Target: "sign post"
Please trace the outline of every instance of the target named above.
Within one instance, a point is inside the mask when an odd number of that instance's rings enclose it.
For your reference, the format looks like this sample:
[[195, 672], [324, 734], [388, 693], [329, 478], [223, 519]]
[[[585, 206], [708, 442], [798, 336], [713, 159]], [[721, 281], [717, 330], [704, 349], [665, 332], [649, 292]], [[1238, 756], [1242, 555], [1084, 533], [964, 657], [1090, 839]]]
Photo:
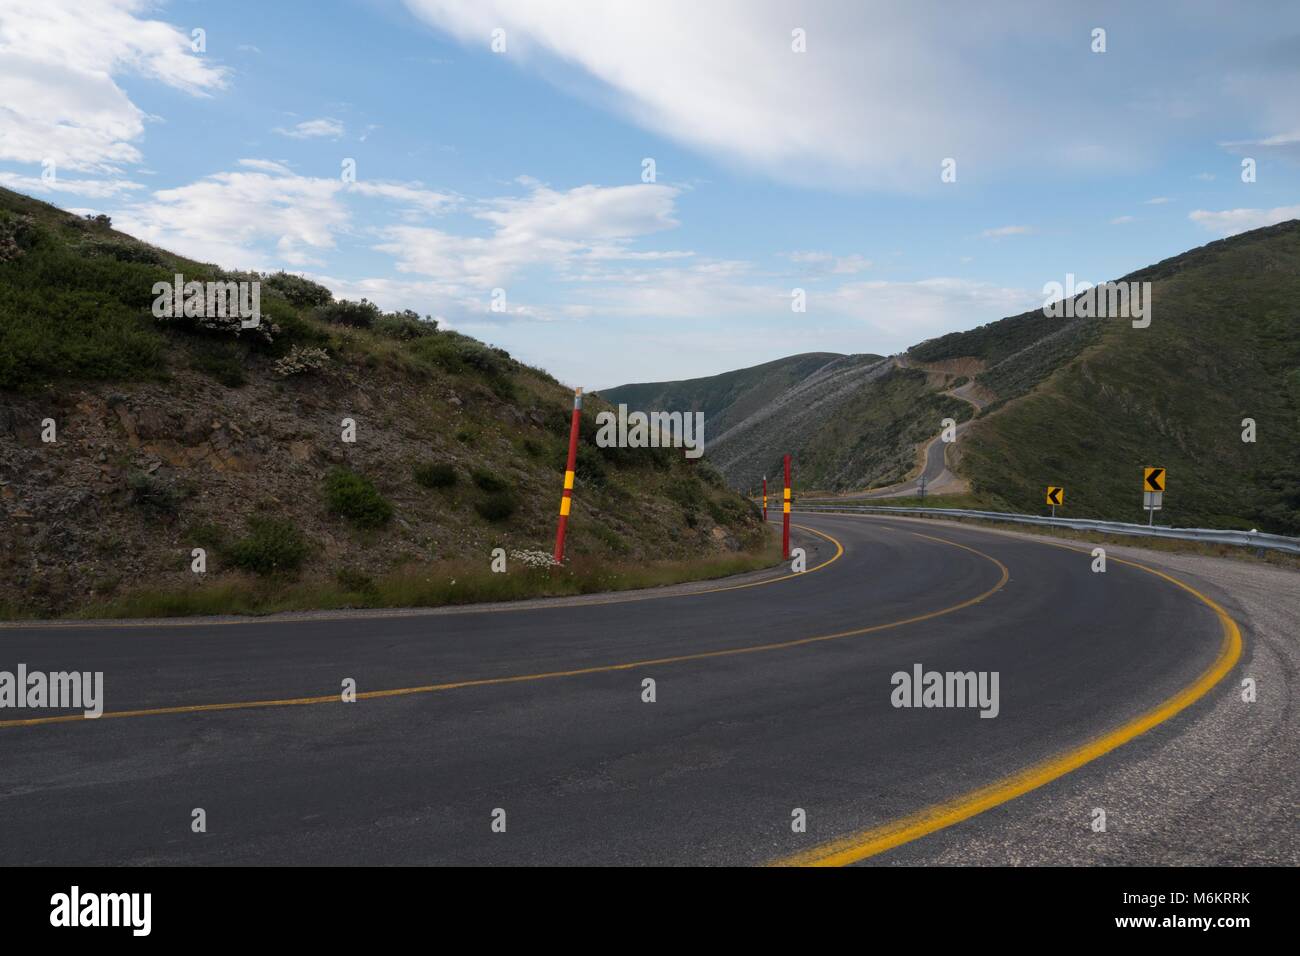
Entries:
[[1046, 503], [1051, 506], [1051, 515], [1054, 519], [1056, 515], [1056, 505], [1063, 504], [1064, 496], [1064, 488], [1057, 486], [1047, 486], [1046, 493]]
[[1161, 467], [1144, 467], [1143, 486], [1143, 508], [1148, 511], [1148, 526], [1153, 526], [1154, 510], [1162, 510], [1162, 498], [1165, 487], [1167, 474], [1165, 469]]

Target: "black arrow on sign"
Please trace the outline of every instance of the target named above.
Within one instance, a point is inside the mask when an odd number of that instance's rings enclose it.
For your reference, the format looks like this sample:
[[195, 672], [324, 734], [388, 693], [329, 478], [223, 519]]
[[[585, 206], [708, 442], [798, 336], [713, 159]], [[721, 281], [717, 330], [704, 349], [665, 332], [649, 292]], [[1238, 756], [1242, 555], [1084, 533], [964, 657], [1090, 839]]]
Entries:
[[1160, 491], [1161, 487], [1160, 480], [1164, 473], [1164, 469], [1158, 468], [1153, 470], [1146, 476], [1146, 482], [1150, 490], [1155, 491]]
[[1049, 495], [1049, 501], [1053, 504], [1060, 504], [1061, 502], [1060, 498], [1061, 488], [1053, 488]]

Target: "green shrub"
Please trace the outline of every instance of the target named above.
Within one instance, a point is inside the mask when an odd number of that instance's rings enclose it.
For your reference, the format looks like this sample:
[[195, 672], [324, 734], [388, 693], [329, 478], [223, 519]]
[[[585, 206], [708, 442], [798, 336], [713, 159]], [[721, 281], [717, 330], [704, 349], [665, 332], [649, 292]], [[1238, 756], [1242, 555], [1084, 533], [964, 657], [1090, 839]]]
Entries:
[[691, 476], [678, 480], [669, 482], [665, 491], [667, 497], [687, 509], [696, 509], [704, 503], [704, 496], [700, 483], [692, 474]]
[[344, 468], [336, 468], [327, 476], [325, 488], [328, 507], [331, 512], [346, 518], [360, 528], [377, 528], [387, 523], [392, 517], [393, 507], [379, 492], [370, 480]]
[[183, 532], [183, 537], [187, 544], [209, 548], [219, 548], [225, 541], [225, 532], [221, 527], [211, 522], [197, 522], [186, 527]]
[[184, 496], [178, 489], [156, 477], [142, 472], [133, 472], [128, 478], [128, 486], [131, 492], [133, 504], [156, 515], [172, 518], [177, 513]]
[[413, 310], [405, 310], [399, 313], [389, 313], [381, 315], [377, 320], [374, 327], [375, 331], [388, 337], [400, 340], [412, 340], [437, 334], [438, 322], [430, 317], [423, 319]]
[[459, 333], [449, 331], [420, 338], [411, 343], [410, 352], [416, 359], [455, 374], [477, 372], [490, 378], [507, 376], [513, 364], [508, 353], [503, 350], [491, 347]]
[[208, 375], [227, 387], [234, 388], [242, 387], [247, 381], [246, 375], [245, 354], [236, 344], [209, 338], [198, 338], [193, 344], [190, 365], [193, 369]]
[[88, 258], [101, 257], [108, 257], [121, 262], [143, 263], [162, 266], [166, 264], [164, 257], [155, 249], [142, 242], [91, 237], [79, 244], [76, 250]]
[[517, 511], [517, 503], [511, 493], [507, 491], [496, 491], [488, 494], [483, 498], [475, 503], [475, 509], [483, 518], [491, 522], [502, 521], [512, 516]]
[[293, 523], [282, 519], [255, 517], [248, 522], [248, 535], [230, 547], [224, 555], [225, 560], [233, 566], [259, 574], [285, 574], [297, 571], [308, 554], [309, 548], [308, 543]]
[[[597, 487], [603, 487], [607, 481], [607, 473], [604, 466], [604, 460], [599, 449], [590, 445], [579, 445], [575, 465], [575, 477], [590, 485]], [[565, 462], [567, 464], [567, 448]]]
[[375, 580], [364, 573], [352, 568], [345, 567], [336, 571], [336, 581], [347, 591], [367, 596], [377, 595], [378, 589]]
[[459, 479], [453, 465], [442, 463], [419, 463], [413, 469], [413, 476], [417, 483], [428, 488], [445, 488], [454, 486]]
[[363, 298], [360, 302], [341, 300], [318, 306], [314, 313], [317, 318], [331, 324], [360, 328], [372, 328], [381, 315], [378, 306]]
[[471, 473], [472, 480], [477, 487], [486, 492], [499, 492], [508, 490], [509, 486], [505, 480], [490, 472], [480, 468], [474, 468]]
[[333, 297], [329, 290], [324, 286], [302, 277], [280, 271], [260, 280], [265, 290], [284, 299], [294, 306], [302, 308], [313, 308], [327, 305], [332, 301]]

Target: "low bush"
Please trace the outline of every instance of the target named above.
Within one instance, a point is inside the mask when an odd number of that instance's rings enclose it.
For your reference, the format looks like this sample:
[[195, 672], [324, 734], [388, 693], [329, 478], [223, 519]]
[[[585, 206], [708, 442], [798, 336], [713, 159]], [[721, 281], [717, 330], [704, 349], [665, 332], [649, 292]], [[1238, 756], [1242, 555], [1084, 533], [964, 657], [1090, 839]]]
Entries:
[[512, 516], [517, 510], [517, 504], [514, 498], [508, 491], [497, 491], [489, 494], [475, 503], [475, 509], [484, 519], [493, 522], [503, 521]]
[[385, 525], [392, 517], [393, 507], [380, 493], [369, 479], [343, 468], [336, 468], [327, 476], [325, 486], [328, 508], [333, 513], [342, 516], [360, 528], [376, 528]]
[[282, 519], [256, 517], [249, 520], [247, 536], [232, 545], [224, 554], [225, 561], [236, 567], [262, 575], [291, 573], [299, 570], [309, 551], [308, 543], [293, 523]]
[[399, 313], [387, 313], [380, 316], [373, 327], [375, 331], [388, 337], [400, 340], [413, 340], [436, 334], [438, 327], [437, 321], [431, 318], [422, 319], [417, 313], [411, 310], [405, 310]]
[[454, 486], [459, 479], [453, 466], [445, 463], [430, 463], [418, 463], [413, 469], [413, 476], [417, 483], [427, 488], [445, 488]]
[[318, 306], [314, 313], [317, 318], [331, 324], [360, 328], [373, 328], [380, 316], [380, 311], [377, 305], [363, 298], [360, 302], [341, 300]]
[[477, 487], [486, 492], [499, 492], [508, 490], [509, 485], [504, 479], [484, 469], [476, 468], [471, 471], [471, 479]]

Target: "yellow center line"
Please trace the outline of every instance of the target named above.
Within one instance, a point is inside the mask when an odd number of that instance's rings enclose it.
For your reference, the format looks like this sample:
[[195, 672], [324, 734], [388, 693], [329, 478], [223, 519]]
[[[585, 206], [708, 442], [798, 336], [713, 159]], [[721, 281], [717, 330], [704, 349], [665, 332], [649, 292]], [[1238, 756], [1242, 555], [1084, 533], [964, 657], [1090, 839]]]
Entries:
[[[1112, 751], [1168, 720], [1204, 696], [1230, 672], [1241, 657], [1243, 642], [1239, 626], [1217, 602], [1176, 577], [1141, 563], [1111, 556], [1109, 560], [1137, 568], [1161, 578], [1185, 590], [1212, 609], [1220, 621], [1223, 634], [1217, 658], [1195, 681], [1146, 713], [1078, 747], [1026, 767], [998, 781], [892, 821], [839, 838], [813, 848], [773, 861], [772, 866], [840, 866], [858, 862], [965, 820], [1047, 784]], [[1062, 543], [1024, 539], [1034, 543], [1048, 544], [1086, 555], [1091, 552]]]
[[[464, 680], [444, 683], [357, 693], [356, 700], [369, 700], [470, 688], [540, 681], [622, 671], [640, 667], [650, 667], [781, 650], [869, 634], [939, 617], [979, 603], [1002, 588], [1009, 579], [1009, 570], [995, 558], [962, 544], [910, 531], [915, 536], [962, 549], [989, 560], [1000, 569], [1000, 578], [993, 587], [976, 596], [942, 609], [916, 615], [903, 619], [840, 632], [769, 643], [540, 673]], [[109, 719], [336, 703], [341, 703], [341, 694], [225, 703], [201, 704], [105, 712], [98, 718], [89, 720], [80, 714], [0, 721], [0, 729], [62, 723], [87, 722], [92, 723]], [[836, 555], [818, 567], [823, 567], [844, 553], [843, 544], [828, 534], [814, 532], [835, 543]]]

